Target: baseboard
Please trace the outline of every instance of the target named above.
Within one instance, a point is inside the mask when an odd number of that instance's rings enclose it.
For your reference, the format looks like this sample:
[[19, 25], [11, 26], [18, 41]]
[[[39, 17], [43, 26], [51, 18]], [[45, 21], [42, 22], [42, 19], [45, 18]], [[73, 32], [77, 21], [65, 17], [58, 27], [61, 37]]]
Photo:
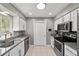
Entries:
[[39, 46], [44, 46], [51, 47], [51, 45], [29, 45], [30, 47]]
[[33, 47], [35, 45], [29, 45], [29, 47]]

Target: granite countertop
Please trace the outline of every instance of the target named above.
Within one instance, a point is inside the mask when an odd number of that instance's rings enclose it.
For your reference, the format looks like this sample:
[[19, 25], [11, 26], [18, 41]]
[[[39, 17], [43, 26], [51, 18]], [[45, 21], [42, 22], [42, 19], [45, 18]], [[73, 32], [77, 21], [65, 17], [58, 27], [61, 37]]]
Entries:
[[1, 56], [9, 51], [15, 47], [27, 38], [30, 36], [22, 36], [14, 38], [14, 44], [11, 46], [4, 48], [0, 48], [0, 56]]

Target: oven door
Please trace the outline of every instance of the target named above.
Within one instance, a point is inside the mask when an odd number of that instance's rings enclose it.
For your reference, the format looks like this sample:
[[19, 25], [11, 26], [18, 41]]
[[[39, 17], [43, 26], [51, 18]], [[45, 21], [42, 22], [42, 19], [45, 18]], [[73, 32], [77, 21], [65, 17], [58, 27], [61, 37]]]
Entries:
[[64, 44], [61, 42], [55, 39], [54, 44], [55, 45], [54, 48], [56, 55], [61, 56], [63, 56], [64, 52], [63, 53]]

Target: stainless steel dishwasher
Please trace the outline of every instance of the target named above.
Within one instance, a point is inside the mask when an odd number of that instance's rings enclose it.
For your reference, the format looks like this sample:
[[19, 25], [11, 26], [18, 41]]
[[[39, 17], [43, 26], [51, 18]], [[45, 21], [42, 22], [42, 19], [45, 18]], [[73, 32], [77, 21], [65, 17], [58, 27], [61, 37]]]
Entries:
[[29, 37], [27, 37], [24, 41], [24, 55], [25, 55], [29, 48]]

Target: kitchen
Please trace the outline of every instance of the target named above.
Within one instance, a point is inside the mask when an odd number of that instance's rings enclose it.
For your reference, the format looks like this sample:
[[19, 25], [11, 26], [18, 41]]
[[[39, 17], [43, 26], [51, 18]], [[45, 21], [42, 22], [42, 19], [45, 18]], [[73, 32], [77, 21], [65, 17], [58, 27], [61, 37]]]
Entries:
[[79, 3], [0, 3], [0, 56], [77, 56], [79, 55], [79, 51], [78, 44], [79, 46], [78, 40], [79, 42], [78, 37], [78, 32], [77, 25], [79, 14]]

